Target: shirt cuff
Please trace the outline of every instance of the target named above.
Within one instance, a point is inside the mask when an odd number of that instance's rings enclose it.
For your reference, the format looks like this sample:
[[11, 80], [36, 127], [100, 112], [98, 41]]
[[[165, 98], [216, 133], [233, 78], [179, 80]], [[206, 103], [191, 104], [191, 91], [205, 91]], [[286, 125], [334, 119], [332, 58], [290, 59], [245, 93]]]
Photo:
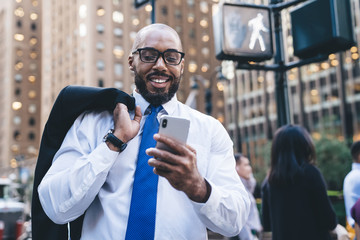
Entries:
[[105, 142], [101, 142], [96, 148], [89, 156], [91, 160], [91, 164], [93, 167], [94, 174], [96, 175], [103, 171], [107, 169], [110, 169], [113, 164], [120, 153], [116, 151], [113, 151], [109, 148]]
[[209, 216], [217, 210], [217, 206], [219, 205], [221, 197], [221, 195], [219, 191], [215, 185], [210, 181], [207, 178], [206, 181], [210, 184], [211, 188], [211, 192], [208, 200], [204, 203], [200, 203], [192, 201], [191, 201], [196, 212]]

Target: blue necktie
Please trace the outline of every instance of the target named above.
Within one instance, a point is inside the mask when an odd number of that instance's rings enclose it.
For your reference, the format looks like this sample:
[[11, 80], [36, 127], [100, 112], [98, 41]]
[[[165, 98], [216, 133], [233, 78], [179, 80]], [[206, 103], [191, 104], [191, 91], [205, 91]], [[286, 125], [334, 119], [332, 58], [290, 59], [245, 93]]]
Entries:
[[156, 142], [153, 138], [153, 135], [158, 132], [159, 127], [159, 123], [157, 120], [157, 114], [162, 108], [162, 106], [155, 107], [151, 105], [151, 112], [146, 119], [143, 129], [143, 132], [138, 155], [137, 166], [135, 172], [134, 182], [127, 228], [125, 240], [147, 240], [154, 239], [156, 206], [157, 192], [158, 176], [153, 173], [153, 168], [147, 164], [150, 157], [144, 152], [151, 147], [155, 147]]

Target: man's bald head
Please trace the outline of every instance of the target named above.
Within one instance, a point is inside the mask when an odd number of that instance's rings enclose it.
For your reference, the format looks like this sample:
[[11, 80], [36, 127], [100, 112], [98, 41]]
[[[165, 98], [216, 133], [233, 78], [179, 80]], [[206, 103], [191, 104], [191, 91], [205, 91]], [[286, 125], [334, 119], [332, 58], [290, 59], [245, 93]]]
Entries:
[[182, 46], [180, 38], [178, 34], [174, 29], [167, 25], [166, 24], [156, 23], [157, 24], [153, 24], [146, 26], [138, 31], [133, 44], [132, 51], [134, 51], [140, 47], [141, 43], [142, 43], [146, 40], [145, 39], [149, 32], [155, 31], [158, 30], [163, 31], [167, 31], [170, 33], [168, 34], [173, 34], [178, 40], [179, 51], [182, 51]]

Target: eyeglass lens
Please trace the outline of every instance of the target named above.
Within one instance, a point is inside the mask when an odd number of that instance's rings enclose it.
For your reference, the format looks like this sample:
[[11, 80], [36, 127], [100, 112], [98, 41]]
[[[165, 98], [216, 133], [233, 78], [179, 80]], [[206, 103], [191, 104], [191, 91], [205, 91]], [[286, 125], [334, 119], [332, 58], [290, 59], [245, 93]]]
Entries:
[[[145, 62], [152, 63], [156, 62], [161, 53], [160, 52], [153, 49], [142, 49], [141, 51], [140, 49], [140, 54], [141, 60]], [[180, 63], [181, 59], [181, 53], [175, 51], [171, 51], [167, 50], [168, 51], [163, 52], [163, 57], [166, 63], [169, 64], [176, 65]]]

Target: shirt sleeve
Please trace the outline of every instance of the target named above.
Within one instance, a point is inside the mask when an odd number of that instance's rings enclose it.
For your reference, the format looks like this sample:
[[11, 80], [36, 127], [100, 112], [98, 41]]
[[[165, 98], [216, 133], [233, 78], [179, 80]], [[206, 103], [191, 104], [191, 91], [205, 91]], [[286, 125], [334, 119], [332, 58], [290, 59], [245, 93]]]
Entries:
[[[103, 124], [105, 112], [96, 114], [94, 113], [84, 114], [78, 117], [68, 132], [58, 152], [55, 154], [52, 165], [42, 180], [38, 188], [40, 201], [45, 212], [51, 220], [58, 224], [63, 224], [71, 221], [82, 215], [94, 199], [102, 186], [111, 167], [115, 161], [119, 153], [111, 150], [107, 147], [106, 143], [102, 142], [101, 132], [104, 136], [107, 130], [106, 126], [112, 123]], [[92, 130], [93, 126], [101, 126], [96, 129]]]
[[346, 215], [349, 225], [354, 226], [355, 222], [353, 218], [351, 217], [350, 210], [351, 208], [356, 202], [360, 197], [360, 191], [359, 176], [358, 178], [359, 172], [356, 172], [353, 170], [345, 177], [343, 186], [343, 191], [345, 207]]
[[193, 202], [193, 206], [199, 217], [208, 229], [228, 237], [237, 235], [245, 224], [249, 214], [250, 208], [250, 200], [248, 194], [243, 185], [235, 169], [235, 161], [233, 151], [233, 144], [225, 129], [224, 129], [219, 122], [212, 132], [214, 134], [211, 138], [211, 149], [208, 158], [209, 163], [206, 176], [205, 177], [211, 186], [211, 193], [207, 203], [199, 203]]

